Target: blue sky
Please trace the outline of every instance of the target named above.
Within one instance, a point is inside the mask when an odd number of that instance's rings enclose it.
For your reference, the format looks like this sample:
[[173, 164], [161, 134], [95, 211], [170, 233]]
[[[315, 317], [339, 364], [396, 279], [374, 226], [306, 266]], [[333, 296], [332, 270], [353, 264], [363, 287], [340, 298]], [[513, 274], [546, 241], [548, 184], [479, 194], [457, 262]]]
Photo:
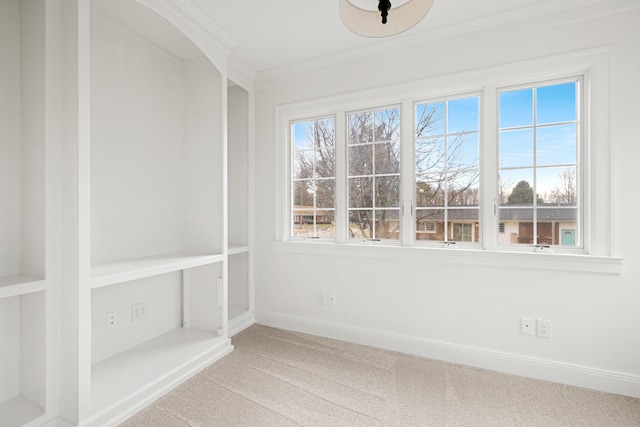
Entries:
[[534, 163], [538, 167], [535, 180], [537, 193], [542, 196], [560, 185], [559, 174], [568, 167], [575, 171], [577, 160], [577, 84], [572, 82], [555, 85], [501, 92], [499, 96], [499, 121], [500, 131], [499, 136], [500, 168], [515, 168], [501, 171], [501, 178], [514, 185], [522, 179], [534, 185], [533, 170]]
[[[500, 167], [510, 169], [501, 171], [502, 176], [514, 185], [523, 178], [533, 184], [533, 165], [539, 166], [536, 176], [537, 193], [541, 194], [550, 191], [558, 185], [558, 175], [565, 167], [573, 167], [577, 162], [577, 96], [577, 82], [569, 82], [559, 84], [506, 91], [499, 93], [499, 147]], [[416, 117], [420, 117], [425, 111], [435, 108], [437, 120], [419, 138], [427, 138], [462, 132], [476, 132], [479, 128], [479, 96], [448, 100], [447, 110], [448, 115], [445, 123], [445, 101], [417, 105]], [[462, 157], [462, 164], [471, 164], [478, 156], [478, 137], [470, 133], [463, 144]], [[306, 131], [310, 122], [294, 123], [294, 145], [296, 149], [312, 148]]]

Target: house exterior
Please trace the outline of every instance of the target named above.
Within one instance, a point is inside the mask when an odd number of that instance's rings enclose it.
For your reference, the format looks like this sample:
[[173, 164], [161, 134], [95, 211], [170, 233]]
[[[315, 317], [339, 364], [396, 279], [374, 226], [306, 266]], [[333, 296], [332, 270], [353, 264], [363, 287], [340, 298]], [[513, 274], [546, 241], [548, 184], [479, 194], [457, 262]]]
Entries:
[[[416, 221], [416, 239], [422, 241], [437, 241], [480, 242], [480, 228], [477, 208], [467, 210], [457, 210], [454, 218], [449, 217], [445, 227], [444, 210], [434, 210]], [[535, 243], [543, 245], [560, 245], [575, 246], [576, 240], [577, 222], [575, 216], [575, 209], [557, 206], [539, 207], [537, 222], [537, 238]], [[533, 231], [534, 227], [533, 210], [526, 207], [506, 207], [500, 209], [499, 244], [534, 244]]]

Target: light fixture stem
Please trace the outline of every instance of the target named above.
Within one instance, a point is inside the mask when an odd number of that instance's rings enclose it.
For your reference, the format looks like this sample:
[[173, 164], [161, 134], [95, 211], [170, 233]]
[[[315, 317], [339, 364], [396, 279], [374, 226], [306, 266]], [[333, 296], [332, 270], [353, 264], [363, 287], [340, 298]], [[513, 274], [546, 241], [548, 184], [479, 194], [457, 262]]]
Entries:
[[391, 6], [390, 0], [379, 0], [378, 10], [380, 11], [382, 18], [382, 24], [386, 24], [387, 23], [388, 11], [390, 10]]

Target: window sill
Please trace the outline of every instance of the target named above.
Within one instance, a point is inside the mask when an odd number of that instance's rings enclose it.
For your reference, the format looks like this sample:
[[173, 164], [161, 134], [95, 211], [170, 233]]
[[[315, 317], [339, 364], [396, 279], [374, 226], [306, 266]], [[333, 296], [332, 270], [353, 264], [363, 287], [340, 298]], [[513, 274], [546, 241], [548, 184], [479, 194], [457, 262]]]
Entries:
[[425, 262], [425, 260], [438, 264], [460, 264], [540, 270], [567, 271], [598, 274], [617, 275], [622, 274], [624, 258], [573, 254], [497, 251], [492, 251], [477, 249], [417, 247], [395, 246], [380, 244], [342, 244], [318, 241], [313, 242], [303, 241], [273, 241], [273, 252], [312, 255], [361, 257], [365, 258]]

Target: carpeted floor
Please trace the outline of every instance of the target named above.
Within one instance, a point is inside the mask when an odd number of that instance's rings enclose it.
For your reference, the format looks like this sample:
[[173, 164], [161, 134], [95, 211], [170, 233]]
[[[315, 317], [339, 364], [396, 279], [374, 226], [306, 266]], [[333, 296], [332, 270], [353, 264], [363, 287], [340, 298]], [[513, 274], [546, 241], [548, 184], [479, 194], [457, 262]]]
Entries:
[[124, 423], [122, 427], [295, 426], [433, 426], [443, 427], [466, 426], [596, 426], [601, 427], [640, 426], [640, 399], [636, 399], [430, 360], [318, 337], [255, 325], [232, 338], [235, 351], [160, 399]]

